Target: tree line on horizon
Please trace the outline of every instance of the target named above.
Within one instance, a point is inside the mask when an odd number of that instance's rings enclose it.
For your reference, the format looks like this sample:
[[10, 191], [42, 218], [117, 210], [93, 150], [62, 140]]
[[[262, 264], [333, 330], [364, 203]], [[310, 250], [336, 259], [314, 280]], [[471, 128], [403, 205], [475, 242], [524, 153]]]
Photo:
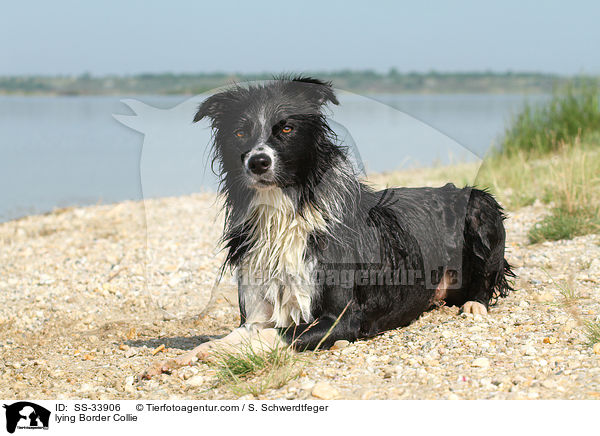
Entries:
[[[331, 81], [336, 88], [353, 92], [373, 94], [384, 93], [421, 93], [425, 94], [446, 93], [534, 93], [550, 94], [555, 87], [567, 82], [570, 77], [544, 73], [514, 72], [424, 72], [401, 72], [393, 68], [386, 73], [369, 70], [360, 71], [344, 70], [329, 72], [314, 71], [301, 73], [325, 80]], [[113, 75], [95, 76], [89, 73], [72, 76], [68, 75], [46, 76], [41, 75], [23, 76], [0, 76], [0, 94], [75, 95], [137, 95], [141, 94], [180, 95], [191, 95], [200, 94], [231, 83], [270, 79], [277, 75], [272, 73], [259, 73], [249, 74], [216, 72], [212, 73], [146, 73], [131, 75]]]

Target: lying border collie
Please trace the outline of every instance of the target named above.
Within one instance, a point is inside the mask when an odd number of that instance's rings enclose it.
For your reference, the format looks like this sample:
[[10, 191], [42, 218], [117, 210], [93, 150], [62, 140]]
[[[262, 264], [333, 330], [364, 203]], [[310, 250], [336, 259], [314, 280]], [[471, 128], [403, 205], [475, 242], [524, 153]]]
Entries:
[[227, 251], [225, 265], [237, 270], [241, 326], [222, 339], [205, 343], [174, 361], [154, 368], [148, 375], [207, 357], [217, 345], [235, 345], [245, 341], [267, 345], [288, 344], [298, 350], [327, 348], [340, 339], [351, 341], [376, 335], [384, 331], [407, 325], [431, 308], [444, 304], [461, 306], [464, 312], [486, 314], [489, 305], [512, 290], [506, 278], [514, 275], [504, 257], [505, 235], [502, 209], [489, 193], [473, 188], [456, 188], [452, 183], [440, 188], [400, 188], [375, 191], [359, 181], [345, 147], [338, 143], [322, 112], [324, 104], [339, 104], [331, 84], [307, 77], [277, 79], [261, 85], [235, 86], [211, 96], [200, 105], [193, 121], [210, 118], [214, 139], [214, 161], [220, 169], [226, 217], [223, 241]]

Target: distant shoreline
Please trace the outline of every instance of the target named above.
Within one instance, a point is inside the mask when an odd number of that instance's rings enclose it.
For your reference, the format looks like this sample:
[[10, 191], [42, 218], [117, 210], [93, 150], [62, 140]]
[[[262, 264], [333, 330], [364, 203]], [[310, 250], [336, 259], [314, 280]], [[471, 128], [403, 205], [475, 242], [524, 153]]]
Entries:
[[[367, 71], [309, 72], [305, 74], [329, 81], [338, 89], [364, 94], [514, 94], [545, 94], [574, 77], [542, 73], [514, 72], [497, 73], [493, 72], [453, 72], [401, 73], [393, 69], [386, 73]], [[197, 95], [232, 83], [270, 79], [277, 74], [268, 73], [254, 74], [220, 73], [180, 74], [165, 73], [159, 74], [141, 74], [126, 76], [109, 75], [103, 76], [94, 76], [88, 73], [76, 76], [45, 76], [41, 75], [21, 76], [0, 76], [0, 95], [33, 96], [55, 96], [104, 95], [108, 96], [127, 95]], [[599, 78], [595, 76], [575, 76], [583, 78]]]

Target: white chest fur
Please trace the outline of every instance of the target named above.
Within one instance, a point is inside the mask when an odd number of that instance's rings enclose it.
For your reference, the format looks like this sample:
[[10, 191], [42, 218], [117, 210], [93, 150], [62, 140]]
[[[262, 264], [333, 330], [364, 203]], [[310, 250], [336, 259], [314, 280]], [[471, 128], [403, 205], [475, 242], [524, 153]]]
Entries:
[[249, 322], [267, 322], [278, 327], [287, 327], [293, 324], [312, 321], [310, 308], [315, 289], [313, 274], [314, 263], [306, 258], [306, 252], [308, 236], [316, 230], [325, 229], [325, 221], [321, 213], [311, 207], [303, 211], [302, 216], [297, 214], [291, 199], [278, 188], [257, 191], [248, 210], [247, 222], [251, 223], [250, 238], [251, 247], [246, 254], [239, 271], [244, 285], [240, 285], [240, 291]]

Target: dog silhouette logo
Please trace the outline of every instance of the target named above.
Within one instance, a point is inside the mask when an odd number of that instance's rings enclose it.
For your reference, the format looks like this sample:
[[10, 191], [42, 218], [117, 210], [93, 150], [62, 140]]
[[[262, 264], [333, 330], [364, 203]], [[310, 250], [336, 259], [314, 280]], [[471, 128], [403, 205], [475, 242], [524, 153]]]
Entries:
[[6, 410], [6, 428], [9, 433], [14, 433], [16, 429], [48, 429], [50, 416], [51, 412], [45, 408], [34, 403], [22, 401], [23, 402], [17, 402], [10, 405], [2, 405]]

